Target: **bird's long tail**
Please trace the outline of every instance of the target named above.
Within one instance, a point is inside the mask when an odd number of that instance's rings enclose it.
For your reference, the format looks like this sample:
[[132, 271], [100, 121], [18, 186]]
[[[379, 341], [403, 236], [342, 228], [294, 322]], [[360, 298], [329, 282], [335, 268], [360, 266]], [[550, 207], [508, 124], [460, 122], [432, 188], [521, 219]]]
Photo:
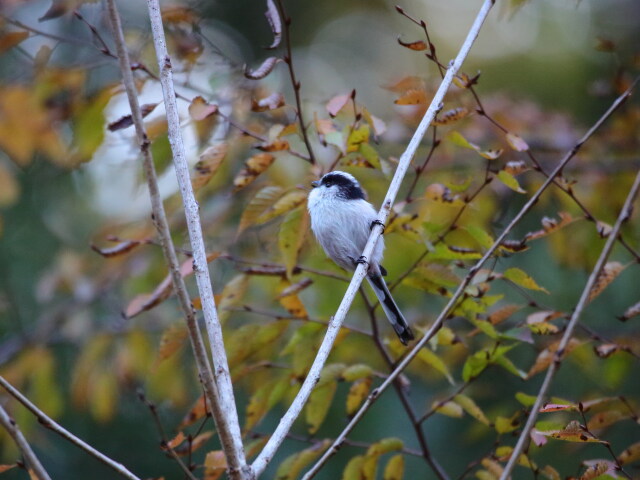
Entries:
[[413, 340], [415, 337], [408, 324], [395, 302], [382, 276], [378, 273], [370, 273], [367, 277], [388, 319], [393, 327], [401, 342], [406, 345], [409, 340]]

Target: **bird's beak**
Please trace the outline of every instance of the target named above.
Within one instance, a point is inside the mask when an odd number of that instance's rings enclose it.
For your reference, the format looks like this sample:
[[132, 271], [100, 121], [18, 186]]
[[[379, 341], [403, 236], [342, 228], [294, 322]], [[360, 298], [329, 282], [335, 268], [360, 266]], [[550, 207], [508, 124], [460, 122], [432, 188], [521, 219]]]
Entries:
[[312, 187], [314, 187], [315, 188], [320, 186], [320, 182], [318, 181], [315, 181], [311, 182]]

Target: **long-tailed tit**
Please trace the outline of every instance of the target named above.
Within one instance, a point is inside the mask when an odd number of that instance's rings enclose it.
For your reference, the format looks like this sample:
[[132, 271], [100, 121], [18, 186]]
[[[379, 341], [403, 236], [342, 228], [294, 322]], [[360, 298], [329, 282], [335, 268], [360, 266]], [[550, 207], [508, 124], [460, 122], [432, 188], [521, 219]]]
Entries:
[[[311, 227], [318, 241], [328, 256], [340, 266], [348, 270], [354, 270], [359, 262], [369, 236], [371, 228], [377, 217], [376, 212], [372, 205], [366, 201], [364, 192], [356, 179], [350, 174], [340, 171], [333, 171], [323, 176], [321, 180], [312, 182], [313, 189], [308, 196], [308, 208], [311, 219]], [[383, 256], [384, 240], [381, 235], [378, 240], [368, 263], [367, 278], [392, 326], [402, 343], [406, 345], [414, 336], [406, 320], [400, 311], [382, 277], [386, 272], [380, 264]]]

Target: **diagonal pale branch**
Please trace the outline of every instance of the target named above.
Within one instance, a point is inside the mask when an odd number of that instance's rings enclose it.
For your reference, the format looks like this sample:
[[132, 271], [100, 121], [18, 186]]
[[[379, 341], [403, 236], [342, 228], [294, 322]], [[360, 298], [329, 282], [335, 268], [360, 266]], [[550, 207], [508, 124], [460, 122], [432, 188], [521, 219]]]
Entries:
[[[160, 193], [149, 142], [145, 130], [132, 73], [119, 15], [114, 0], [107, 0], [123, 80], [127, 94], [138, 139], [143, 157], [143, 162], [152, 204], [153, 217], [160, 239], [164, 255], [169, 267], [173, 285], [186, 321], [197, 367], [207, 401], [211, 407], [215, 423], [220, 434], [222, 443], [230, 459], [229, 464], [231, 468], [239, 469], [244, 463], [241, 440], [236, 416], [236, 432], [232, 431], [229, 426], [229, 407], [235, 412], [235, 405], [231, 396], [231, 408], [227, 397], [227, 408], [223, 406], [209, 361], [193, 307], [183, 278], [180, 272], [180, 264], [177, 258]], [[206, 271], [207, 265], [206, 261], [199, 263]], [[235, 454], [229, 452], [240, 452]]]
[[174, 166], [183, 201], [193, 256], [193, 267], [198, 289], [202, 303], [206, 329], [209, 337], [214, 367], [214, 376], [218, 394], [220, 413], [216, 422], [229, 468], [230, 479], [248, 479], [252, 477], [251, 471], [246, 463], [238, 417], [220, 323], [218, 319], [208, 267], [199, 214], [199, 207], [193, 191], [180, 128], [180, 123], [173, 81], [171, 61], [166, 45], [160, 9], [158, 0], [147, 0], [148, 8], [163, 93]]
[[29, 471], [33, 471], [33, 473], [38, 480], [51, 480], [51, 478], [46, 471], [35, 454], [13, 418], [8, 414], [4, 408], [0, 405], [0, 423], [14, 440], [26, 460]]
[[[344, 319], [366, 274], [367, 266], [361, 263], [356, 270], [336, 314], [331, 320], [325, 336], [307, 376], [299, 392], [262, 451], [253, 463], [252, 468], [257, 476], [262, 473], [285, 438], [293, 423], [299, 415], [317, 382]], [[423, 118], [404, 152], [400, 158], [399, 163], [377, 218], [381, 224], [385, 222], [390, 212], [392, 205], [413, 157], [429, 126], [437, 113], [441, 109], [444, 97], [455, 76], [469, 52], [494, 2], [490, 0], [485, 0], [456, 58], [450, 65], [444, 78]], [[364, 258], [369, 258], [382, 231], [382, 225], [375, 225], [363, 253]]]
[[568, 323], [553, 360], [548, 369], [526, 423], [519, 437], [518, 441], [504, 470], [501, 475], [500, 480], [506, 480], [512, 471], [528, 439], [541, 407], [553, 379], [561, 364], [565, 350], [572, 336], [584, 308], [588, 302], [589, 296], [617, 240], [622, 225], [630, 218], [634, 201], [640, 189], [640, 171], [639, 171], [623, 206], [595, 265], [589, 277], [578, 302]]
[[111, 459], [65, 429], [49, 417], [37, 407], [27, 398], [4, 378], [0, 375], [0, 385], [35, 416], [42, 425], [51, 430], [96, 458], [129, 480], [142, 480], [132, 473], [123, 465]]
[[637, 79], [626, 91], [617, 98], [607, 110], [585, 134], [571, 150], [564, 156], [555, 169], [551, 172], [546, 180], [516, 215], [483, 256], [471, 269], [449, 301], [430, 328], [381, 385], [371, 393], [362, 405], [360, 409], [352, 418], [349, 423], [330, 447], [302, 479], [309, 480], [315, 475], [328, 459], [336, 453], [347, 436], [372, 405], [380, 396], [404, 370], [424, 346], [442, 326], [447, 316], [456, 304], [478, 271], [492, 256], [515, 226], [533, 206], [538, 200], [542, 194], [553, 182], [555, 178], [578, 152], [582, 146], [623, 103], [631, 94], [637, 83]]

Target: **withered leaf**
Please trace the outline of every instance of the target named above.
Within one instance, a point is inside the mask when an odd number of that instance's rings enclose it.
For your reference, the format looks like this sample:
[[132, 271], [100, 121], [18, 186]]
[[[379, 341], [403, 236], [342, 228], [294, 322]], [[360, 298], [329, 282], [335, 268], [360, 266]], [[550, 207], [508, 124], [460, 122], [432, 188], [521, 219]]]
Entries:
[[640, 314], [640, 302], [639, 302], [626, 309], [624, 313], [620, 319], [623, 321], [626, 321]]
[[512, 149], [521, 152], [527, 151], [529, 148], [528, 144], [520, 137], [512, 133], [507, 133], [505, 136], [507, 142]]
[[423, 89], [410, 89], [400, 97], [393, 102], [397, 105], [423, 105], [427, 103], [426, 91]]
[[397, 40], [400, 45], [409, 49], [416, 51], [422, 51], [428, 49], [428, 46], [425, 41], [419, 40], [420, 41], [407, 42], [403, 42], [400, 36], [398, 36]]
[[260, 112], [277, 109], [285, 105], [285, 100], [284, 96], [280, 93], [275, 92], [268, 96], [257, 100], [252, 98], [252, 105], [251, 110], [255, 112]]
[[330, 116], [334, 117], [342, 110], [352, 97], [351, 93], [347, 94], [337, 95], [330, 99], [326, 105], [326, 109]]
[[275, 66], [280, 60], [279, 58], [275, 57], [269, 57], [263, 61], [263, 63], [256, 69], [250, 69], [249, 67], [245, 67], [244, 73], [245, 77], [250, 79], [257, 80], [262, 79], [269, 75]]
[[184, 428], [194, 423], [200, 419], [205, 417], [208, 413], [205, 397], [203, 393], [196, 401], [189, 411], [182, 420], [178, 428]]
[[282, 24], [280, 15], [278, 10], [273, 0], [267, 0], [267, 11], [264, 13], [267, 19], [274, 37], [271, 45], [267, 49], [273, 49], [279, 46], [281, 42], [282, 34]]
[[8, 32], [0, 37], [0, 54], [1, 54], [19, 44], [24, 40], [29, 37], [29, 32], [25, 31], [15, 31], [11, 32]]
[[192, 179], [192, 184], [194, 191], [206, 185], [216, 172], [222, 163], [228, 150], [228, 146], [226, 142], [222, 142], [209, 146], [200, 156], [199, 161], [195, 164]]
[[626, 267], [619, 262], [615, 261], [606, 263], [599, 274], [593, 287], [589, 294], [588, 302], [590, 302], [596, 298]]
[[439, 114], [437, 118], [432, 121], [432, 125], [448, 125], [456, 122], [468, 116], [470, 112], [467, 108], [463, 107], [459, 107]]
[[270, 152], [287, 150], [291, 147], [288, 141], [280, 138], [278, 138], [270, 142], [256, 146], [255, 148], [264, 152]]
[[148, 243], [147, 241], [131, 240], [121, 242], [114, 246], [109, 248], [100, 248], [94, 244], [90, 244], [90, 248], [99, 254], [106, 258], [113, 257], [127, 253], [134, 249], [136, 247], [144, 243]]
[[195, 120], [200, 121], [214, 114], [218, 111], [218, 106], [214, 104], [210, 104], [201, 96], [196, 96], [192, 101], [188, 108], [190, 116]]
[[[123, 129], [133, 125], [132, 115], [129, 114], [122, 117], [116, 121], [109, 124], [107, 129], [110, 131], [115, 131]], [[156, 107], [159, 103], [151, 103], [147, 104], [143, 104], [141, 107], [141, 113], [143, 118], [149, 115]]]

